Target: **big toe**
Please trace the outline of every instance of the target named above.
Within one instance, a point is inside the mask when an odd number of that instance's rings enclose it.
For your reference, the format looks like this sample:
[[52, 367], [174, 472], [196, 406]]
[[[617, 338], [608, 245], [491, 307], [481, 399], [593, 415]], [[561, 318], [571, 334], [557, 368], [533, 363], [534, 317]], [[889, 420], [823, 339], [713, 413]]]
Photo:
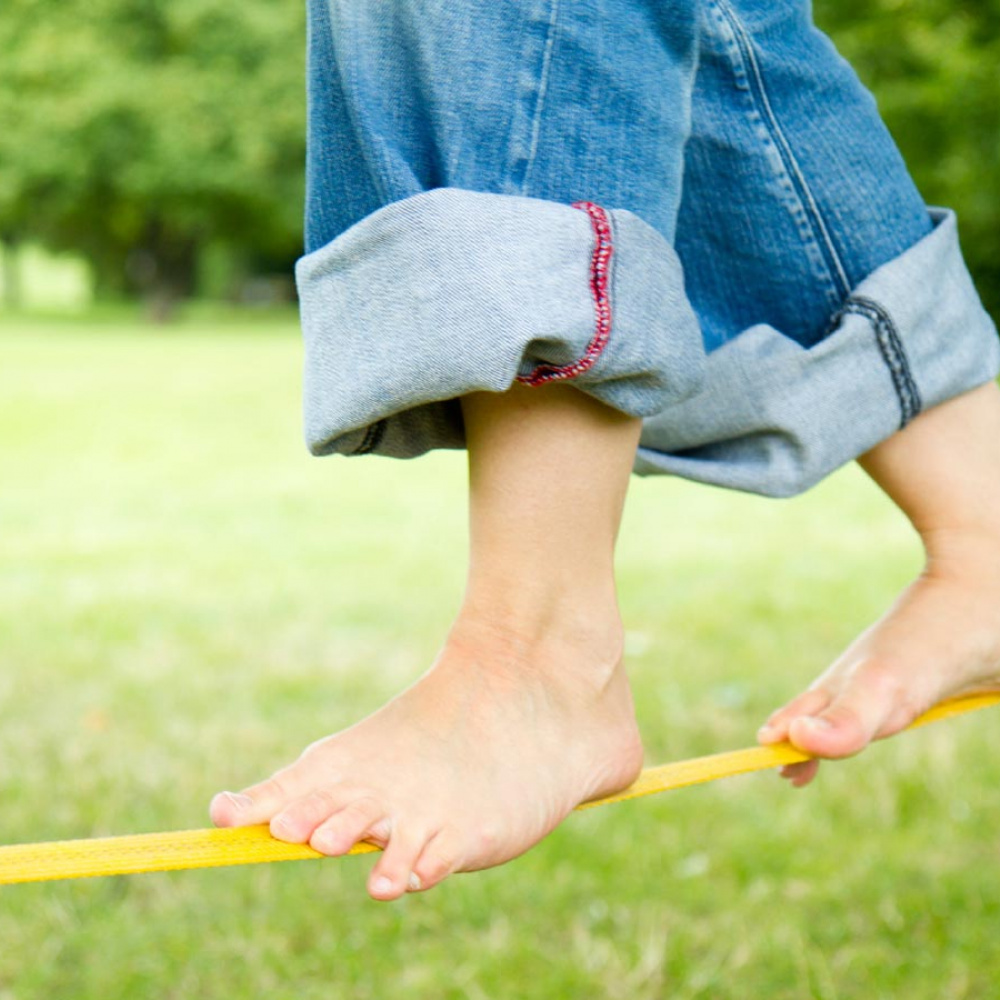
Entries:
[[872, 741], [879, 729], [881, 721], [879, 712], [842, 701], [835, 701], [828, 709], [817, 715], [797, 717], [789, 724], [788, 739], [797, 747], [805, 752], [819, 757], [832, 758], [848, 757], [861, 751]]
[[211, 801], [209, 809], [211, 820], [216, 827], [229, 827], [243, 825], [247, 822], [246, 818], [252, 809], [253, 803], [248, 795], [225, 791], [215, 795]]
[[831, 694], [821, 688], [812, 688], [799, 695], [781, 708], [772, 713], [765, 724], [758, 731], [758, 741], [764, 745], [778, 743], [788, 739], [790, 725], [795, 719], [805, 716], [817, 715], [831, 702]]
[[227, 791], [217, 794], [210, 803], [210, 816], [214, 825], [223, 827], [244, 826], [268, 822], [281, 809], [302, 792], [302, 782], [293, 770], [287, 769], [262, 782], [236, 793]]

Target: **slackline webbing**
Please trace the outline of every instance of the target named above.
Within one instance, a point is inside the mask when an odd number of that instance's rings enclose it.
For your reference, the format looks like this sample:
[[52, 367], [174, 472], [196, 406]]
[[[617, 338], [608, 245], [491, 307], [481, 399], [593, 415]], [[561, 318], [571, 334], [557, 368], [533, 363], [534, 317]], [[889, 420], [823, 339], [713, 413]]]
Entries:
[[[39, 881], [323, 858], [307, 845], [293, 845], [272, 838], [266, 825], [241, 828], [191, 830], [17, 845], [0, 847], [0, 885]], [[617, 794], [578, 805], [578, 811], [727, 777], [804, 761], [811, 758], [786, 743], [771, 746], [750, 748], [661, 765], [644, 770], [633, 784]], [[999, 703], [1000, 692], [969, 695], [944, 701], [914, 721], [909, 729]], [[376, 851], [380, 848], [362, 841], [348, 852], [353, 855]]]

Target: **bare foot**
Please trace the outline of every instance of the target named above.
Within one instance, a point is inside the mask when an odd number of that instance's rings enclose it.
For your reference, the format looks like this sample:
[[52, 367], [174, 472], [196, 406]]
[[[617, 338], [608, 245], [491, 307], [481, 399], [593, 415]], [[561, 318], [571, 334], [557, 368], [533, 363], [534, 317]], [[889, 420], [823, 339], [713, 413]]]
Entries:
[[238, 796], [222, 793], [212, 801], [212, 820], [223, 827], [268, 822], [277, 839], [309, 844], [326, 855], [342, 855], [363, 838], [385, 847], [368, 878], [369, 893], [378, 900], [398, 899], [405, 891], [431, 887], [451, 873], [498, 865], [524, 852], [553, 829], [579, 803], [623, 788], [637, 776], [643, 755], [622, 658], [623, 634], [614, 587], [614, 545], [642, 423], [566, 385], [533, 386], [518, 385], [504, 393], [473, 393], [460, 400], [469, 459], [469, 569], [463, 609], [434, 665], [417, 683], [365, 720], [308, 748], [298, 761]]
[[[950, 553], [931, 560], [925, 573], [905, 590], [887, 615], [861, 635], [809, 689], [773, 714], [757, 736], [766, 745], [788, 739], [800, 749], [820, 757], [839, 758], [857, 754], [873, 740], [894, 735], [936, 703], [951, 696], [1000, 686], [1000, 546], [990, 539], [961, 539], [960, 544], [942, 546]], [[820, 764], [815, 760], [788, 766], [781, 772], [798, 788], [811, 782]]]
[[311, 745], [296, 762], [237, 795], [222, 792], [213, 799], [210, 816], [219, 827], [269, 822], [273, 836], [287, 842], [306, 843], [328, 856], [343, 855], [360, 839], [385, 847], [368, 878], [369, 893], [378, 900], [393, 900], [409, 890], [427, 889], [454, 872], [488, 868], [516, 857], [544, 837], [580, 802], [619, 790], [634, 780], [642, 763], [642, 750], [618, 640], [611, 644], [525, 638], [487, 623], [459, 619], [432, 668], [416, 684], [355, 726]]

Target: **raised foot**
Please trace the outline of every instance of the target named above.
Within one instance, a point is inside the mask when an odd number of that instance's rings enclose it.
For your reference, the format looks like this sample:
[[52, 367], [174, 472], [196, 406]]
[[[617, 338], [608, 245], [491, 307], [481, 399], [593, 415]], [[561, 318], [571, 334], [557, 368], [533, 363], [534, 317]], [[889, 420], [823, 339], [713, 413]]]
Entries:
[[618, 791], [633, 781], [642, 765], [642, 750], [621, 655], [602, 655], [566, 642], [525, 641], [491, 627], [464, 623], [456, 626], [432, 668], [417, 683], [354, 727], [310, 745], [296, 762], [239, 794], [222, 792], [211, 801], [211, 818], [217, 826], [237, 826], [269, 822], [273, 836], [288, 842], [305, 843], [330, 856], [344, 855], [360, 839], [385, 847], [369, 876], [368, 889], [373, 898], [390, 901], [409, 891], [430, 888], [454, 872], [487, 868], [514, 858], [542, 839], [580, 802]]

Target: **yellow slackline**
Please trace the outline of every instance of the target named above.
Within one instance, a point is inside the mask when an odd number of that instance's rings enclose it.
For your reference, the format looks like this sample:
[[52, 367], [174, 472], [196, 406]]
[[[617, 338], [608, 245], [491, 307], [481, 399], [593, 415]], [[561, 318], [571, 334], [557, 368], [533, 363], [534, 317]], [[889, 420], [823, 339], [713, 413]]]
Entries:
[[[243, 828], [192, 830], [0, 847], [0, 885], [39, 881], [321, 858], [321, 854], [306, 845], [287, 844], [271, 837], [266, 825]], [[731, 776], [803, 761], [811, 758], [786, 743], [750, 748], [672, 763], [644, 770], [632, 785], [616, 794], [577, 806], [581, 810]], [[943, 702], [914, 721], [909, 729], [999, 703], [1000, 692], [969, 695]], [[349, 853], [360, 854], [380, 850], [365, 842], [357, 844]]]

